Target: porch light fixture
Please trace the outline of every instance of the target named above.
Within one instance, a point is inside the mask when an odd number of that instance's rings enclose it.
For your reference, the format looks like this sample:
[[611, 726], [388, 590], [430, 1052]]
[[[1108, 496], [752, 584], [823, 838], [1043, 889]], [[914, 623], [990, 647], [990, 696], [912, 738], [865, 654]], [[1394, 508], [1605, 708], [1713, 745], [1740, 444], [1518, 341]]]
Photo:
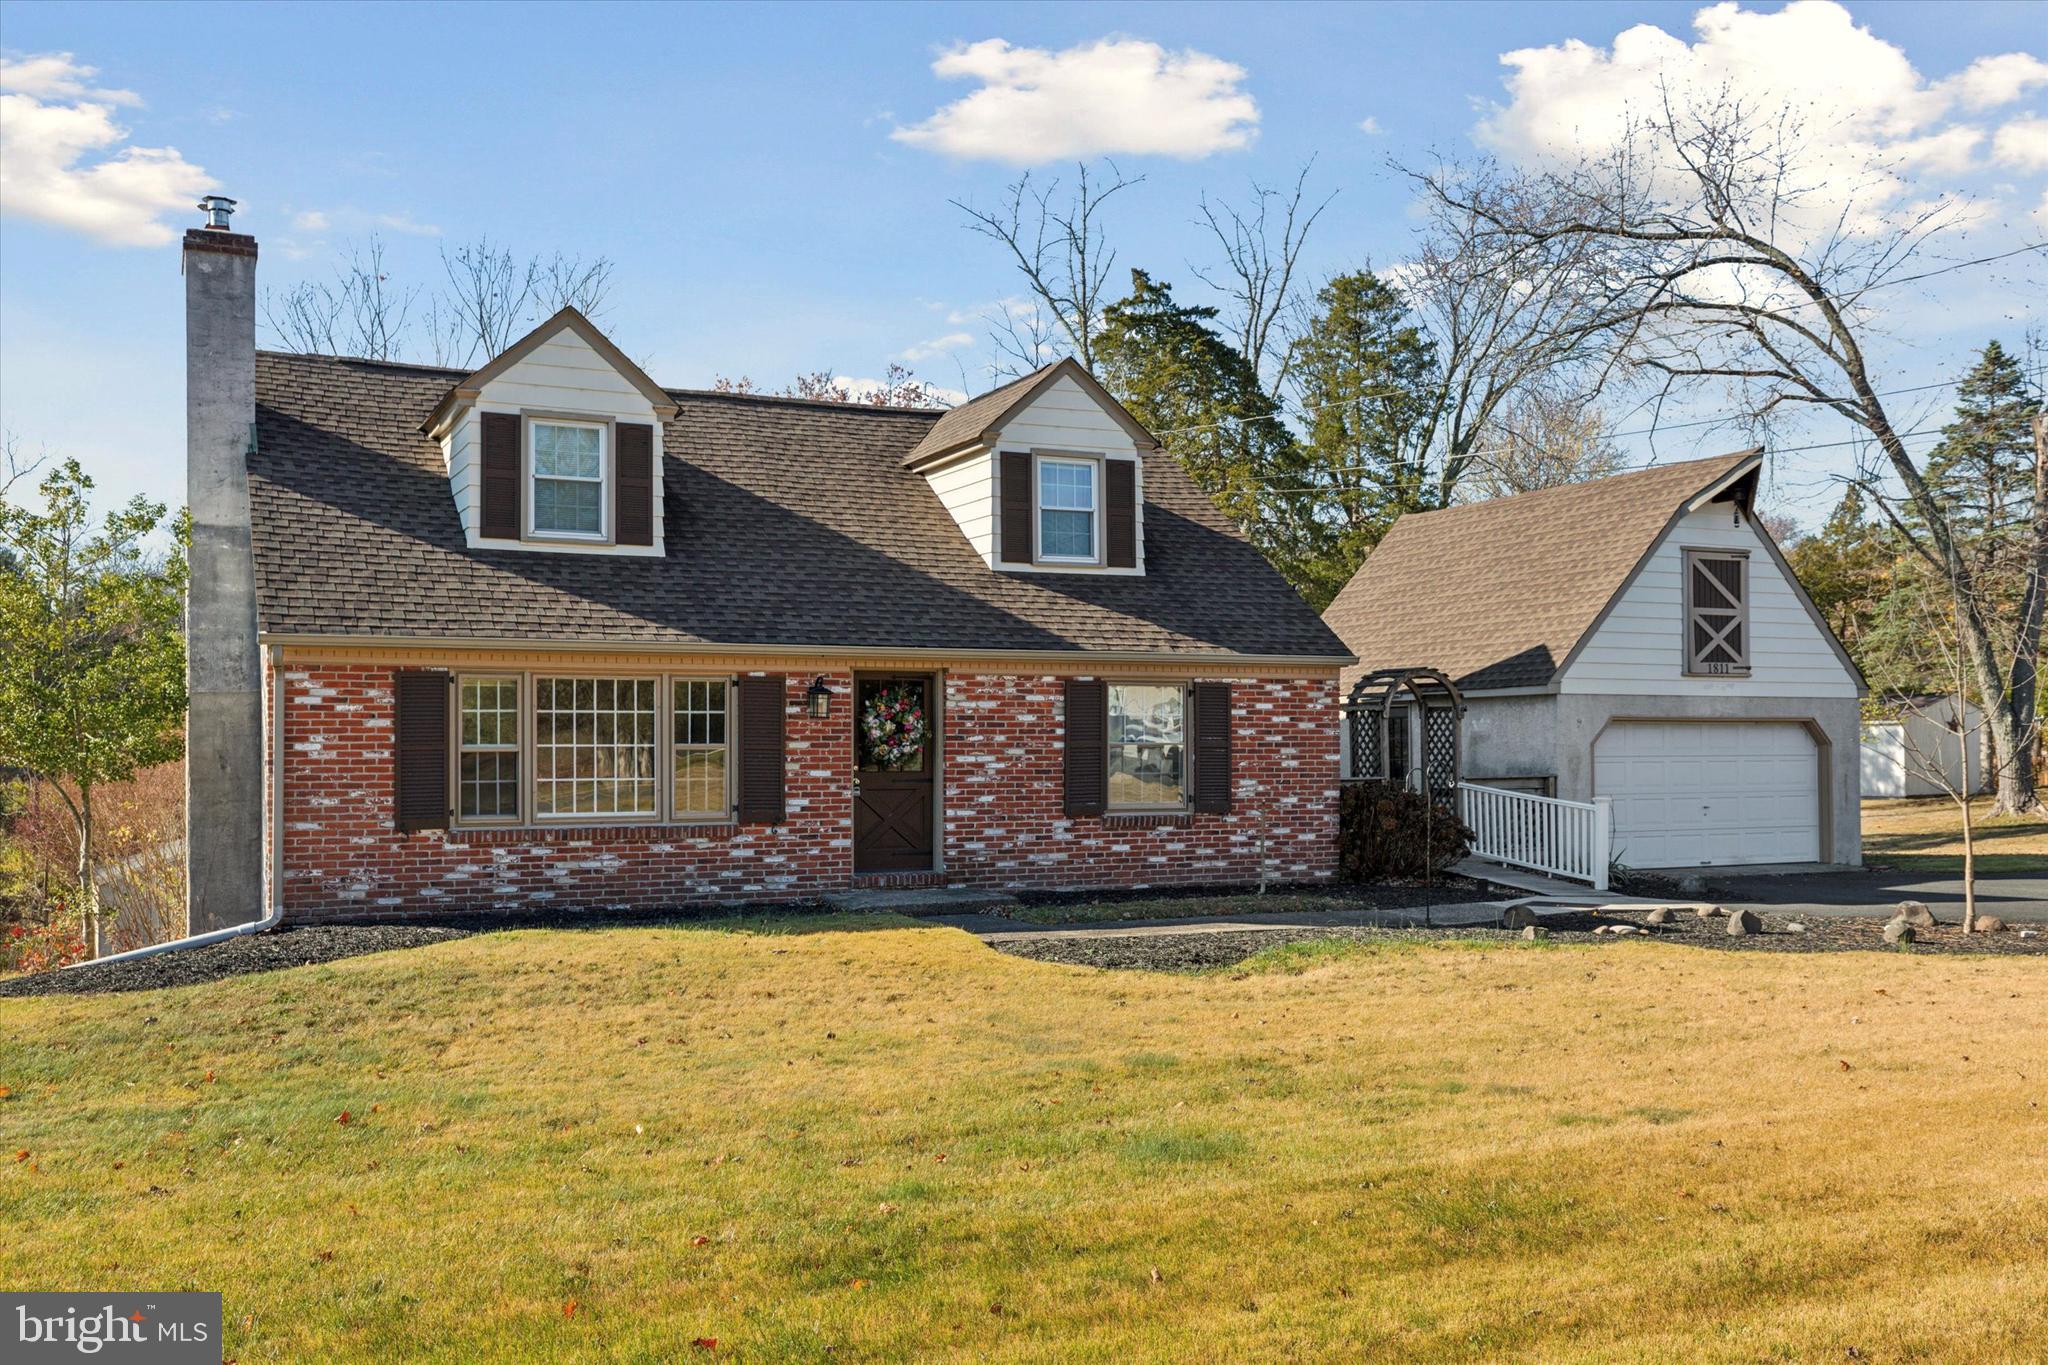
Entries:
[[829, 717], [832, 693], [823, 675], [818, 675], [806, 692], [806, 704], [807, 714], [810, 718], [821, 720]]

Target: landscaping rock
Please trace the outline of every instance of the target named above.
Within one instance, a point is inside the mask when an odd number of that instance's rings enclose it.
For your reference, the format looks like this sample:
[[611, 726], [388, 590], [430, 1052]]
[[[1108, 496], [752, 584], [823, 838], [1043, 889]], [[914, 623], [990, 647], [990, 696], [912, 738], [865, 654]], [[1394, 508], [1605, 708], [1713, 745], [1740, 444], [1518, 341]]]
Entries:
[[1728, 913], [1724, 907], [1713, 905], [1701, 905], [1696, 908], [1695, 913], [1698, 918], [1704, 920], [1724, 916]]
[[1786, 925], [1786, 929], [1788, 933], [1802, 934], [1807, 932], [1807, 928], [1803, 923], [1795, 922], [1791, 922]]
[[1729, 912], [1725, 933], [1732, 937], [1741, 937], [1760, 933], [1762, 928], [1761, 921], [1755, 913], [1745, 909]]
[[1916, 932], [1914, 926], [1902, 917], [1887, 922], [1882, 931], [1884, 941], [1888, 944], [1910, 944], [1916, 940]]
[[1647, 924], [1660, 926], [1670, 923], [1674, 916], [1674, 912], [1667, 907], [1658, 907], [1648, 911], [1644, 918]]
[[2005, 931], [2007, 924], [1999, 917], [1979, 914], [1975, 919], [1974, 924], [1975, 932], [1984, 933], [1997, 933]]
[[1908, 900], [1900, 902], [1896, 909], [1894, 918], [1900, 920], [1917, 929], [1937, 927], [1937, 922], [1928, 907], [1922, 902]]
[[1549, 938], [1549, 930], [1541, 926], [1532, 924], [1523, 928], [1521, 936], [1526, 941], [1538, 941]]

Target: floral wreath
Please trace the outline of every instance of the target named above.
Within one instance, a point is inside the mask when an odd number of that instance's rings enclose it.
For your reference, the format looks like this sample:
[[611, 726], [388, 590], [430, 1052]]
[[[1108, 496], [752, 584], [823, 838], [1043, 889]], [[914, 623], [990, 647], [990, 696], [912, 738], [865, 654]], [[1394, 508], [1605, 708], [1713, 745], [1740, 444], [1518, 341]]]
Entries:
[[886, 768], [901, 768], [918, 757], [926, 737], [926, 723], [923, 705], [914, 688], [906, 683], [883, 686], [867, 700], [862, 709], [861, 728], [871, 756]]

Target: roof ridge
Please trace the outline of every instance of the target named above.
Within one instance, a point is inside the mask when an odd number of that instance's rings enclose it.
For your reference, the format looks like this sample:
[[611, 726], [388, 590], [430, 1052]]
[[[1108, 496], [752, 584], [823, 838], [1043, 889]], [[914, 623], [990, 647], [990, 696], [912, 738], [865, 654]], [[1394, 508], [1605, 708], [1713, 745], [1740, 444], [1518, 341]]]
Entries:
[[293, 351], [258, 347], [254, 353], [259, 356], [289, 360], [325, 363], [341, 363], [462, 377], [474, 371], [465, 368], [378, 358]]
[[925, 408], [867, 403], [859, 399], [840, 400], [812, 398], [783, 394], [705, 389], [676, 388], [664, 386], [664, 391], [673, 397], [769, 403], [842, 411], [851, 410], [869, 413], [919, 416], [937, 419], [953, 409], [949, 408]]
[[1405, 514], [1401, 520], [1419, 519], [1532, 499], [1539, 499], [1570, 494], [1582, 494], [1594, 488], [1652, 475], [1666, 474], [1692, 466], [1726, 462], [1747, 458], [1766, 449], [1758, 446], [1719, 454], [1632, 469], [1595, 478], [1566, 483], [1418, 512]]

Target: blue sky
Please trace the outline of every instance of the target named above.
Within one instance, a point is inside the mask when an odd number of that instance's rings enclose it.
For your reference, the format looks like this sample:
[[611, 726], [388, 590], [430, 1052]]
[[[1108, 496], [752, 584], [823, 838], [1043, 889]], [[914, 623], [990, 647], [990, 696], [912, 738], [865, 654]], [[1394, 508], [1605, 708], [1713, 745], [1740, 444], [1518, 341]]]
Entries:
[[[197, 221], [184, 192], [211, 185], [244, 203], [235, 225], [262, 241], [261, 282], [274, 290], [328, 271], [339, 252], [377, 232], [400, 281], [433, 284], [441, 246], [487, 234], [521, 251], [607, 254], [617, 263], [606, 329], [663, 383], [690, 386], [741, 373], [772, 384], [816, 368], [869, 377], [904, 355], [924, 377], [952, 388], [986, 386], [983, 312], [1019, 288], [992, 244], [965, 231], [951, 198], [990, 202], [1027, 163], [1053, 173], [1083, 151], [1110, 151], [1147, 182], [1124, 198], [1110, 226], [1121, 257], [1202, 296], [1191, 269], [1214, 259], [1193, 217], [1199, 195], [1240, 197], [1250, 179], [1283, 180], [1314, 155], [1314, 186], [1338, 195], [1311, 242], [1313, 274], [1399, 261], [1413, 226], [1411, 199], [1387, 159], [1531, 146], [1567, 102], [1628, 84], [1605, 55], [1625, 29], [1654, 25], [1678, 59], [1770, 89], [1815, 64], [1775, 5], [1721, 6], [1717, 38], [1698, 25], [1699, 4], [1078, 5], [556, 6], [38, 4], [0, 5], [0, 45], [12, 65], [0, 224], [0, 423], [25, 448], [76, 453], [109, 491], [178, 500], [182, 490], [182, 300], [173, 230]], [[1926, 191], [1964, 190], [1989, 206], [1971, 243], [1986, 252], [2048, 237], [2047, 81], [2026, 64], [2048, 54], [2048, 5], [1856, 4], [1840, 20], [1866, 29], [1830, 63], [1893, 147], [1946, 132], [1951, 142], [1921, 155]], [[1943, 379], [1991, 334], [2014, 342], [2037, 304], [2021, 275], [1966, 271], [1900, 306], [1882, 362], [1888, 384]], [[1023, 106], [1017, 133], [993, 149], [964, 100], [1004, 81], [1096, 80], [1090, 61], [1137, 55], [1158, 44], [1159, 71], [1131, 74], [1134, 117]], [[1832, 499], [1827, 451], [1781, 461], [1779, 502], [1811, 523]], [[1665, 459], [1738, 445], [1708, 427], [1659, 444]], [[89, 110], [123, 135], [75, 147], [75, 116]], [[1816, 424], [1803, 440], [1841, 439], [1846, 429]], [[1502, 54], [1528, 49], [1538, 58], [1504, 67]], [[1802, 24], [1839, 13], [1809, 4]], [[1157, 147], [1130, 146], [1137, 123]], [[112, 178], [91, 168], [125, 156]]]

